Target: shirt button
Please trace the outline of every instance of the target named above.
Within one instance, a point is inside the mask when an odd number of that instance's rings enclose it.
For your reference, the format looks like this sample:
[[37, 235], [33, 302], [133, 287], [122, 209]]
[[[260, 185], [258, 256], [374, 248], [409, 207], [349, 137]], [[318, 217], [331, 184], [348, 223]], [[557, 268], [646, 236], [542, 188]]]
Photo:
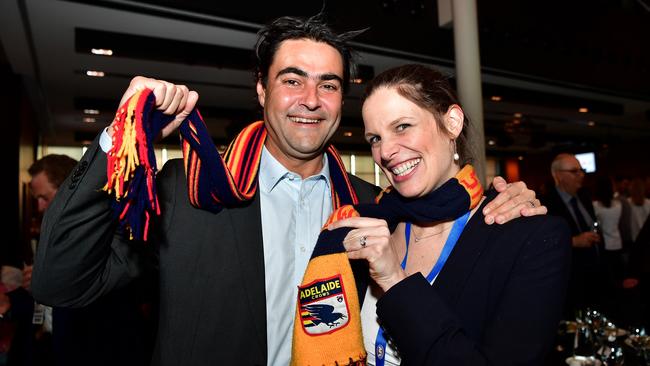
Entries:
[[301, 246], [300, 249], [300, 250], [303, 254], [306, 250], [305, 247]]

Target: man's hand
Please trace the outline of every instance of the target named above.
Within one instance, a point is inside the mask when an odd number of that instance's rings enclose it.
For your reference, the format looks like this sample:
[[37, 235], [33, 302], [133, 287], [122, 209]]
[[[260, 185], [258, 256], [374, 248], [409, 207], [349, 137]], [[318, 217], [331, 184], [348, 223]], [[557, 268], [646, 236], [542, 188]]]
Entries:
[[[162, 129], [161, 138], [166, 137], [172, 133], [191, 112], [195, 107], [199, 97], [198, 93], [194, 91], [190, 91], [185, 85], [177, 85], [161, 80], [137, 76], [132, 79], [127, 89], [120, 100], [120, 107], [133, 95], [137, 92], [146, 89], [151, 89], [155, 97], [155, 102], [157, 109], [168, 115], [175, 115], [175, 119]], [[107, 132], [112, 136], [114, 130], [110, 127]]]
[[600, 237], [597, 233], [593, 232], [584, 232], [572, 237], [572, 246], [578, 248], [588, 248], [600, 242]]
[[535, 191], [528, 189], [524, 182], [519, 182], [507, 184], [502, 177], [496, 176], [493, 181], [493, 185], [499, 194], [490, 202], [484, 207], [483, 212], [486, 224], [494, 224], [492, 223], [502, 224], [519, 217], [526, 216], [543, 215], [547, 213], [547, 209], [536, 197]]

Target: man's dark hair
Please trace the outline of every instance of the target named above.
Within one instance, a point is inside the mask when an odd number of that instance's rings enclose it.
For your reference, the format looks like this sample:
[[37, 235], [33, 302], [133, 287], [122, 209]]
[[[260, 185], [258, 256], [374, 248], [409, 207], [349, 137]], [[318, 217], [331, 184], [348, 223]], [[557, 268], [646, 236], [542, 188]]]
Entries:
[[77, 164], [76, 160], [66, 155], [48, 154], [35, 162], [28, 168], [28, 172], [32, 178], [39, 173], [44, 172], [50, 183], [58, 189], [63, 182], [72, 171]]
[[366, 30], [353, 31], [337, 34], [326, 24], [324, 12], [320, 13], [308, 18], [302, 18], [286, 16], [278, 18], [261, 29], [258, 33], [258, 40], [255, 47], [256, 68], [255, 73], [256, 81], [260, 81], [266, 86], [269, 68], [273, 61], [274, 56], [283, 41], [288, 40], [307, 39], [328, 44], [334, 48], [340, 53], [343, 63], [343, 92], [347, 91], [351, 74], [354, 67], [354, 54], [348, 43], [348, 41]]

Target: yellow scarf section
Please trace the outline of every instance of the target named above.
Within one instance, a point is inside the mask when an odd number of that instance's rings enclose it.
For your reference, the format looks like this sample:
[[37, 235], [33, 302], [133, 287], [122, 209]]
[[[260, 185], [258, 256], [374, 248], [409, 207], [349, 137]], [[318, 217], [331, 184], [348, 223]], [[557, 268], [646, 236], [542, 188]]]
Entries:
[[[291, 366], [365, 365], [366, 357], [361, 331], [360, 306], [354, 277], [346, 252], [326, 254], [311, 259], [304, 275], [302, 283], [299, 287], [296, 320], [294, 324]], [[325, 226], [334, 221], [359, 215], [353, 207], [348, 205], [340, 208], [333, 213]]]

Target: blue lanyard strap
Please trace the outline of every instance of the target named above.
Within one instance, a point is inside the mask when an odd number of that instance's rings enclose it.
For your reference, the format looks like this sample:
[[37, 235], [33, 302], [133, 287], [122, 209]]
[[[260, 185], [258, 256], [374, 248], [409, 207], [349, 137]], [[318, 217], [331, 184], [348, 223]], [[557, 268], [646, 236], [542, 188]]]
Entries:
[[[426, 277], [428, 282], [432, 283], [443, 267], [455, 246], [458, 239], [462, 233], [470, 215], [470, 210], [467, 213], [455, 220], [450, 233], [444, 245], [440, 255], [430, 273]], [[382, 327], [380, 325], [375, 342], [375, 362], [376, 366], [384, 366], [386, 347], [386, 341]], [[410, 237], [411, 223], [406, 223], [405, 231], [406, 239], [406, 251], [401, 266], [404, 270], [407, 262]]]

